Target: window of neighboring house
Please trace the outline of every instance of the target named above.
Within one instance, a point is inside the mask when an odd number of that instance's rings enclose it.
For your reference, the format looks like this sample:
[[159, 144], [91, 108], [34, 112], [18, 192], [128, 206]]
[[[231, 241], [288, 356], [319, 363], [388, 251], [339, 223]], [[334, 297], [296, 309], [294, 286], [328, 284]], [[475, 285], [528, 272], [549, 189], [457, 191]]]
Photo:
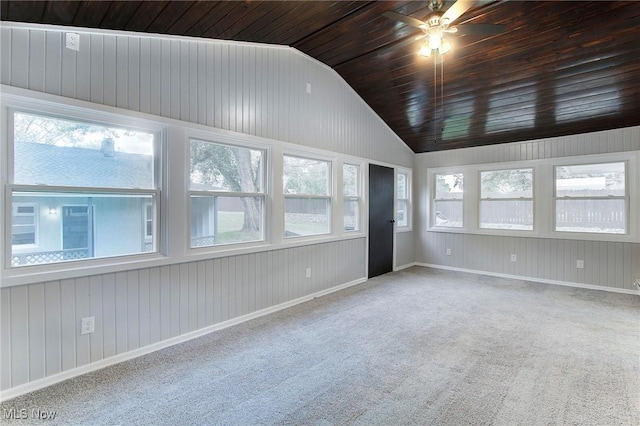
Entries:
[[410, 228], [410, 193], [411, 189], [410, 182], [410, 175], [406, 172], [398, 172], [397, 177], [396, 198], [396, 224], [397, 228]]
[[306, 158], [288, 155], [284, 155], [283, 160], [284, 222], [286, 238], [293, 237], [326, 234], [331, 233], [331, 163], [325, 160]]
[[433, 203], [433, 225], [437, 227], [448, 227], [461, 228], [463, 225], [463, 189], [464, 173], [450, 173], [448, 174], [435, 174], [435, 187]]
[[565, 165], [555, 167], [555, 231], [615, 234], [627, 234], [627, 214], [629, 207], [629, 201], [626, 182], [627, 162], [612, 162], [614, 163]]
[[191, 248], [260, 241], [264, 241], [265, 177], [265, 164], [266, 156], [263, 150], [199, 140], [190, 140], [190, 203], [191, 207], [190, 222], [190, 244]]
[[153, 204], [148, 203], [143, 206], [143, 217], [144, 247], [143, 249], [145, 252], [152, 251], [153, 247], [153, 237], [155, 233], [154, 224], [154, 220], [155, 215], [154, 208]]
[[[62, 118], [15, 111], [11, 114], [13, 126], [13, 174], [10, 178], [9, 190], [12, 198], [13, 211], [21, 214], [12, 216], [12, 242], [11, 265], [17, 267], [48, 263], [56, 263], [84, 259], [138, 254], [144, 252], [144, 225], [139, 218], [144, 205], [155, 205], [159, 195], [157, 183], [157, 133], [82, 121], [67, 117]], [[25, 210], [25, 206], [38, 204], [49, 213], [35, 221], [36, 208], [32, 207]], [[37, 241], [37, 248], [16, 244], [15, 241]], [[21, 239], [15, 240], [14, 231], [22, 229]], [[85, 206], [80, 215], [75, 206]], [[152, 241], [152, 251], [156, 250], [156, 242]], [[92, 214], [99, 209], [100, 216]]]
[[11, 236], [12, 246], [18, 247], [31, 246], [37, 245], [37, 219], [36, 215], [37, 211], [37, 204], [14, 203], [12, 207], [12, 229]]
[[360, 168], [358, 165], [350, 164], [343, 164], [343, 197], [344, 219], [344, 231], [348, 232], [353, 231], [360, 231]]
[[529, 168], [504, 170], [486, 171], [480, 172], [480, 228], [490, 229], [533, 230], [533, 169]]

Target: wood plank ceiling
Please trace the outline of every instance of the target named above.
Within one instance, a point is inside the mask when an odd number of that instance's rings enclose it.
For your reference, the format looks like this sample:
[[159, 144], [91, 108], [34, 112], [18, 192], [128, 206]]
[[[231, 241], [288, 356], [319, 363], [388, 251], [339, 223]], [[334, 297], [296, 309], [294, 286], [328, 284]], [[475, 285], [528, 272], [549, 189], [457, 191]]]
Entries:
[[425, 1], [29, 1], [1, 0], [1, 20], [156, 33], [289, 45], [333, 67], [416, 153], [533, 139], [640, 125], [640, 1], [479, 1], [455, 22], [505, 24], [504, 33], [488, 37], [470, 35], [455, 37], [453, 50], [446, 54], [444, 63], [435, 67], [444, 76], [435, 78], [433, 60], [416, 55], [420, 43], [412, 40], [421, 31], [380, 16], [386, 11], [395, 11], [422, 19], [430, 13]]

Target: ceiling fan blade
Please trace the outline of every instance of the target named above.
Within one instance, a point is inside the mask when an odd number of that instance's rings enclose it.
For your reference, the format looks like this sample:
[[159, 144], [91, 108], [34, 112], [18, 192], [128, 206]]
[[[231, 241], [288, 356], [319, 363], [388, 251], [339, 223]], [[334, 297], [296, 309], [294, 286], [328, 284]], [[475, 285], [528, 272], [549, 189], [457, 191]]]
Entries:
[[444, 20], [448, 20], [449, 24], [453, 22], [457, 19], [465, 12], [473, 6], [476, 1], [474, 0], [458, 0], [443, 14], [442, 19]]
[[426, 25], [424, 22], [410, 16], [405, 15], [390, 11], [385, 12], [381, 15], [389, 19], [399, 21], [404, 23], [410, 26], [421, 28]]
[[459, 29], [457, 33], [459, 35], [494, 35], [502, 33], [505, 29], [505, 25], [501, 24], [462, 24], [455, 27]]

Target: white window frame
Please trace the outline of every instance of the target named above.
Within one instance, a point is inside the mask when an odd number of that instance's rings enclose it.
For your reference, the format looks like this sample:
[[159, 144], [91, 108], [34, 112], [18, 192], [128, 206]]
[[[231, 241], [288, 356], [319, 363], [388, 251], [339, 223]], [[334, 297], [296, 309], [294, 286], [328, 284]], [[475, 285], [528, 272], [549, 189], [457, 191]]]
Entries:
[[[151, 196], [156, 205], [156, 231], [162, 218], [159, 214], [163, 195], [164, 146], [167, 128], [152, 121], [133, 118], [123, 115], [73, 105], [73, 101], [48, 101], [42, 99], [48, 95], [26, 96], [2, 95], [2, 122], [7, 123], [6, 146], [2, 161], [6, 166], [6, 175], [2, 176], [4, 183], [4, 196], [5, 208], [3, 213], [7, 219], [2, 231], [6, 242], [2, 248], [2, 274], [7, 278], [20, 277], [16, 282], [21, 284], [26, 276], [45, 273], [52, 277], [56, 274], [63, 276], [77, 276], [83, 269], [112, 265], [116, 262], [136, 262], [160, 257], [161, 240], [157, 231], [153, 251], [109, 256], [104, 256], [29, 265], [12, 266], [12, 255], [24, 253], [22, 249], [14, 250], [16, 246], [11, 246], [11, 218], [14, 193], [90, 194]], [[23, 184], [14, 182], [14, 113], [30, 114], [43, 117], [138, 131], [154, 134], [154, 155], [153, 188], [123, 188], [71, 186], [60, 186], [41, 184]]]
[[[617, 235], [627, 235], [630, 231], [630, 211], [629, 174], [630, 167], [628, 159], [621, 161], [600, 161], [585, 163], [576, 163], [572, 162], [562, 163], [558, 163], [553, 166], [553, 231], [562, 234]], [[624, 200], [625, 204], [625, 233], [586, 232], [577, 232], [561, 230], [557, 230], [557, 202], [561, 200]], [[620, 163], [624, 164], [625, 172], [625, 195], [621, 196], [593, 196], [583, 197], [569, 196], [557, 197], [557, 188], [556, 169], [559, 167], [567, 167], [585, 165], [610, 164], [612, 163]]]
[[[188, 138], [187, 148], [188, 152], [188, 160], [190, 163], [190, 151], [191, 143], [195, 141], [214, 144], [229, 147], [235, 147], [252, 150], [261, 151], [263, 158], [263, 167], [261, 179], [262, 192], [242, 192], [226, 191], [204, 190], [188, 190], [188, 218], [187, 237], [189, 250], [202, 251], [221, 250], [228, 249], [235, 246], [245, 246], [261, 245], [265, 243], [267, 231], [266, 230], [267, 224], [266, 220], [267, 200], [269, 194], [267, 180], [267, 173], [269, 165], [269, 156], [267, 148], [263, 147], [259, 147], [252, 144], [223, 142], [215, 139], [192, 136]], [[213, 197], [227, 197], [232, 198], [253, 197], [262, 199], [262, 230], [260, 239], [243, 242], [234, 242], [201, 246], [192, 246], [191, 241], [191, 200], [193, 196]], [[189, 173], [191, 167], [187, 167], [185, 172]], [[187, 180], [190, 185], [190, 177], [187, 175]]]
[[[430, 229], [453, 230], [460, 232], [467, 230], [467, 224], [469, 223], [466, 212], [466, 206], [468, 203], [468, 187], [470, 187], [468, 180], [469, 175], [467, 171], [461, 168], [450, 169], [438, 169], [431, 174], [430, 185], [430, 206], [429, 210], [430, 218], [429, 223]], [[450, 175], [453, 174], [463, 174], [463, 195], [462, 199], [456, 199], [436, 198], [437, 190], [436, 191], [437, 177], [439, 175]], [[438, 201], [460, 202], [462, 206], [462, 226], [460, 227], [437, 225], [436, 220], [436, 205]]]
[[[351, 161], [344, 161], [342, 164], [342, 185], [340, 186], [342, 189], [342, 204], [343, 208], [347, 201], [356, 201], [358, 205], [357, 228], [352, 230], [345, 230], [344, 213], [341, 215], [343, 219], [342, 228], [342, 232], [350, 234], [363, 232], [363, 220], [362, 222], [363, 205], [362, 201], [363, 197], [363, 181], [362, 177], [363, 170], [363, 166], [361, 162]], [[356, 187], [357, 195], [344, 195], [344, 166], [352, 166], [357, 167], [357, 178]]]
[[[405, 205], [406, 225], [400, 227], [398, 217], [396, 217], [395, 228], [396, 232], [407, 232], [412, 231], [412, 179], [412, 174], [411, 170], [403, 168], [397, 168], [395, 175], [394, 189], [396, 193], [395, 200], [395, 215], [398, 216], [399, 204], [400, 202], [404, 201]], [[402, 198], [397, 192], [398, 182], [398, 177], [401, 175], [405, 176], [405, 187], [406, 197]]]
[[[282, 168], [281, 170], [282, 182], [284, 182], [284, 157], [291, 157], [314, 161], [324, 162], [328, 164], [328, 170], [327, 195], [301, 194], [284, 194], [284, 183], [281, 184], [283, 193], [282, 204], [282, 240], [287, 240], [310, 239], [334, 235], [336, 232], [334, 228], [334, 218], [336, 214], [336, 194], [338, 192], [336, 187], [338, 183], [335, 176], [338, 168], [335, 159], [302, 150], [285, 150], [282, 156]], [[285, 213], [285, 205], [287, 199], [306, 199], [327, 200], [329, 204], [328, 209], [328, 231], [324, 233], [304, 235], [288, 236], [286, 234]]]
[[[455, 167], [431, 168], [427, 169], [426, 196], [426, 210], [429, 215], [426, 231], [488, 235], [545, 238], [576, 240], [621, 242], [640, 243], [640, 221], [632, 219], [640, 216], [640, 151], [625, 151], [614, 153], [547, 158], [543, 159], [497, 163], [464, 165]], [[554, 166], [581, 165], [626, 162], [626, 193], [628, 197], [627, 210], [627, 234], [582, 232], [573, 232], [555, 231], [555, 179]], [[479, 228], [480, 171], [518, 169], [533, 168], [534, 184], [533, 188], [534, 218], [534, 230], [510, 230]], [[434, 212], [435, 174], [446, 174], [463, 172], [465, 176], [463, 203], [465, 225], [461, 228], [449, 228], [434, 226]]]
[[[478, 218], [477, 225], [479, 229], [486, 230], [501, 230], [497, 228], [482, 227], [481, 223], [481, 205], [482, 201], [532, 201], [532, 214], [533, 216], [532, 229], [508, 229], [514, 232], [531, 233], [536, 230], [536, 206], [535, 191], [536, 187], [535, 182], [535, 168], [531, 167], [521, 167], [517, 168], [511, 167], [506, 168], [496, 168], [486, 169], [482, 168], [478, 170], [478, 181], [479, 185], [478, 190]], [[527, 170], [525, 169], [531, 170], [532, 176], [532, 197], [504, 198], [492, 198], [488, 197], [486, 198], [482, 197], [482, 173], [507, 171], [514, 170]]]
[[[157, 152], [154, 167], [156, 174], [156, 187], [153, 191], [155, 203], [154, 243], [156, 251], [129, 255], [90, 258], [79, 261], [41, 264], [29, 266], [7, 267], [11, 260], [11, 223], [12, 187], [23, 189], [7, 179], [13, 175], [12, 132], [0, 132], [0, 189], [5, 208], [0, 208], [0, 231], [6, 243], [0, 245], [0, 287], [5, 287], [113, 273], [270, 251], [336, 241], [366, 238], [368, 226], [368, 159], [318, 148], [220, 129], [202, 125], [75, 99], [65, 98], [1, 84], [0, 99], [1, 123], [7, 124], [13, 110], [74, 120], [156, 133]], [[266, 150], [265, 174], [264, 241], [244, 244], [223, 245], [194, 250], [189, 250], [189, 138]], [[331, 165], [330, 180], [330, 233], [284, 239], [282, 164], [285, 155], [328, 161]], [[347, 232], [343, 230], [342, 175], [342, 162], [360, 166], [360, 230]], [[88, 188], [76, 188], [79, 193], [97, 192], [116, 195], [123, 193], [134, 195], [143, 192], [136, 189]], [[46, 206], [40, 205], [40, 220], [48, 220]], [[45, 187], [54, 192], [70, 188]], [[41, 235], [40, 247], [44, 242]]]

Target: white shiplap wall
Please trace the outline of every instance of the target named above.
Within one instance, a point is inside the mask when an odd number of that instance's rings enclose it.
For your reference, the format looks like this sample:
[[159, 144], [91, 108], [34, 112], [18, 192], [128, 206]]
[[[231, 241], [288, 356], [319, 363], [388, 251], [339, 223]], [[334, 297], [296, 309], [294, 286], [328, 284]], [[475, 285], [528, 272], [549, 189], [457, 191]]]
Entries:
[[[120, 108], [337, 152], [412, 168], [414, 154], [334, 71], [292, 48], [239, 43], [19, 24], [3, 22], [0, 26], [0, 80], [2, 84]], [[366, 240], [362, 238], [193, 262], [49, 282], [37, 282], [0, 290], [0, 343], [0, 389], [4, 391], [79, 368], [196, 330], [358, 279], [366, 277]], [[64, 31], [80, 32], [80, 52], [63, 47]], [[79, 331], [81, 317], [96, 316], [96, 333], [82, 336]], [[299, 275], [306, 267], [313, 268], [311, 280]]]
[[[56, 374], [93, 363], [241, 316], [361, 279], [365, 277], [365, 237], [334, 242], [179, 264], [3, 288], [0, 292], [1, 389], [5, 390]], [[90, 315], [96, 318], [94, 334], [80, 335], [80, 319]], [[303, 275], [306, 267], [312, 268], [312, 277], [308, 279]]]
[[[81, 29], [2, 23], [0, 80], [3, 84], [234, 131], [380, 161], [411, 168], [413, 164], [413, 153], [335, 71], [294, 49], [287, 47], [174, 37], [158, 37], [131, 33], [91, 32]], [[65, 30], [80, 32], [80, 51], [69, 50], [63, 46]], [[306, 92], [309, 83], [311, 93]]]
[[396, 262], [395, 264], [396, 268], [401, 268], [414, 263], [415, 261], [414, 234], [413, 230], [406, 232], [400, 232], [396, 234], [396, 238], [395, 242], [396, 248], [395, 258]]
[[[492, 236], [427, 231], [426, 185], [428, 168], [476, 164], [533, 160], [537, 159], [640, 150], [640, 126], [620, 129], [515, 143], [422, 154], [416, 155], [417, 185], [421, 185], [418, 216], [420, 233], [416, 245], [416, 262], [493, 273], [535, 278], [545, 280], [604, 287], [628, 291], [634, 290], [633, 279], [640, 276], [640, 244], [616, 242]], [[585, 266], [582, 270], [575, 268], [577, 259], [583, 259]], [[510, 253], [516, 253], [518, 262], [509, 262]], [[452, 256], [446, 256], [446, 248], [452, 248]]]

